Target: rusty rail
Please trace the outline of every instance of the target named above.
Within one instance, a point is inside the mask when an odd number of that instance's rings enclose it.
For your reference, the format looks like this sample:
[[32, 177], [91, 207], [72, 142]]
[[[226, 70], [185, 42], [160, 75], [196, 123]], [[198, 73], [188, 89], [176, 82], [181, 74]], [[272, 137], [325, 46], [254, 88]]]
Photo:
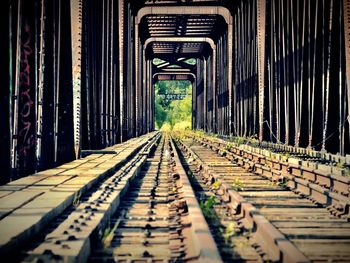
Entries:
[[202, 144], [216, 151], [223, 156], [261, 175], [268, 177], [274, 181], [288, 181], [286, 186], [297, 193], [306, 196], [315, 202], [328, 207], [329, 211], [336, 216], [344, 218], [350, 218], [350, 177], [341, 175], [335, 173], [336, 169], [332, 169], [332, 167], [323, 165], [322, 166], [312, 162], [305, 162], [296, 158], [287, 158], [279, 154], [274, 154], [267, 150], [245, 145], [241, 146], [231, 144], [222, 140], [211, 138], [202, 138], [190, 135], [196, 140]]
[[170, 137], [166, 135], [161, 138], [159, 132], [131, 158], [87, 193], [77, 198], [72, 206], [43, 229], [41, 235], [34, 234], [29, 237], [30, 243], [17, 248], [17, 253], [13, 258], [18, 261], [31, 262], [35, 261], [46, 262], [54, 261], [61, 262], [99, 262], [103, 260], [115, 260], [119, 262], [134, 260], [141, 262], [175, 261], [198, 262], [222, 262], [218, 250], [196, 200], [194, 194]]
[[223, 201], [229, 202], [228, 206], [231, 210], [231, 212], [239, 215], [243, 218], [242, 222], [246, 229], [250, 229], [255, 232], [255, 236], [256, 242], [263, 252], [262, 254], [266, 255], [265, 259], [273, 261], [288, 262], [309, 262], [309, 260], [277, 229], [263, 216], [259, 212], [255, 207], [236, 192], [232, 190], [230, 186], [207, 164], [200, 159], [197, 154], [186, 145], [180, 141], [181, 149], [186, 152], [188, 157], [192, 157], [197, 162], [197, 166], [203, 173], [209, 183], [214, 182], [218, 182], [220, 186], [217, 190]]
[[[264, 259], [291, 262], [304, 262], [310, 260], [348, 260], [350, 256], [348, 249], [350, 242], [350, 235], [348, 219], [346, 215], [338, 214], [331, 210], [332, 215], [326, 210], [327, 204], [320, 203], [321, 197], [316, 195], [316, 191], [324, 194], [329, 194], [330, 202], [336, 202], [340, 198], [346, 202], [346, 196], [326, 189], [319, 185], [315, 186], [307, 181], [306, 187], [315, 191], [307, 195], [296, 190], [300, 189], [300, 185], [294, 186], [295, 182], [301, 185], [301, 179], [291, 174], [289, 165], [284, 168], [280, 164], [280, 171], [272, 173], [271, 164], [264, 154], [245, 152], [239, 147], [218, 143], [218, 140], [206, 137], [200, 137], [191, 133], [187, 138], [178, 141], [186, 155], [186, 159], [192, 160], [200, 175], [206, 178], [207, 184], [220, 185], [215, 191], [222, 201], [227, 203], [233, 214], [242, 216], [242, 223], [245, 228], [252, 229], [254, 237], [254, 241], [258, 251], [261, 251]], [[244, 186], [240, 189], [234, 190], [235, 180], [241, 181]]]

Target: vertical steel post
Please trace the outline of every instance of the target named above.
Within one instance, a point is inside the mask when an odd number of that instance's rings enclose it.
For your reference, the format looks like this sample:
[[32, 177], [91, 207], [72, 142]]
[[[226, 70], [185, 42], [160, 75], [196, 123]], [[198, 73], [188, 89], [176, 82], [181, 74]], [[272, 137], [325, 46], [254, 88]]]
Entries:
[[139, 53], [139, 23], [137, 15], [135, 18], [134, 41], [135, 45], [135, 92], [136, 90], [135, 99], [135, 108], [136, 128], [135, 126], [136, 132], [136, 136], [138, 136], [139, 116], [138, 117], [139, 99]]
[[[56, 83], [54, 95], [55, 111], [54, 118], [55, 122], [54, 129], [54, 162], [57, 163], [58, 156], [58, 143], [59, 129], [58, 131], [59, 125], [59, 112], [60, 104], [59, 106], [60, 85], [60, 67], [61, 45], [61, 0], [58, 0], [58, 4], [57, 35], [57, 58], [54, 64], [54, 65], [56, 69], [55, 81]], [[54, 46], [56, 45], [55, 41], [54, 43], [53, 42]], [[56, 26], [56, 21], [54, 23]]]
[[233, 21], [232, 16], [229, 17], [228, 30], [227, 40], [228, 42], [228, 91], [229, 95], [228, 102], [228, 111], [229, 127], [228, 132], [230, 136], [232, 133], [232, 101], [233, 83], [233, 33]]
[[115, 36], [114, 31], [114, 1], [112, 0], [110, 2], [110, 35], [109, 42], [110, 48], [109, 73], [110, 71], [109, 80], [110, 86], [109, 90], [110, 90], [109, 102], [110, 108], [109, 117], [108, 122], [109, 120], [109, 127], [110, 145], [111, 145], [115, 144], [114, 135], [115, 130], [114, 126], [115, 120], [114, 103], [115, 96], [115, 76], [114, 51], [114, 40]]
[[[13, 133], [11, 134], [12, 138], [11, 139], [12, 143], [11, 154], [11, 163], [12, 173], [14, 173], [16, 168], [17, 168], [17, 158], [18, 128], [18, 115], [19, 93], [19, 81], [20, 61], [21, 29], [21, 0], [18, 0], [17, 11], [17, 25], [16, 48], [16, 58], [15, 89], [13, 95], [13, 116], [12, 129]], [[13, 178], [13, 174], [10, 179], [11, 181]]]
[[258, 76], [259, 82], [258, 80], [259, 94], [259, 137], [260, 143], [263, 139], [263, 135], [264, 103], [264, 86], [265, 66], [264, 68], [265, 62], [265, 35], [266, 13], [266, 0], [258, 0], [257, 5], [257, 26], [258, 48]]
[[203, 73], [204, 74], [203, 79], [203, 91], [204, 95], [203, 104], [203, 110], [204, 120], [203, 127], [204, 131], [207, 131], [207, 61], [205, 57], [203, 57], [204, 64], [204, 68]]
[[[316, 4], [315, 19], [314, 43], [313, 52], [313, 63], [312, 84], [312, 88], [309, 80], [308, 85], [309, 88], [308, 91], [309, 99], [308, 97], [309, 118], [309, 125], [308, 123], [309, 129], [308, 148], [311, 148], [312, 144], [313, 127], [314, 113], [314, 103], [315, 95], [314, 97], [315, 88], [315, 84], [316, 80], [315, 76], [316, 64], [316, 56], [317, 36], [318, 14], [318, 3], [319, 1], [317, 0]], [[309, 12], [308, 29], [309, 27], [309, 54], [310, 54], [310, 45], [311, 43], [310, 38], [311, 34], [310, 25], [310, 21], [311, 17]], [[309, 55], [308, 64], [309, 77], [311, 78], [310, 73], [310, 65], [311, 57]], [[310, 6], [310, 1], [309, 4], [309, 10], [311, 9]], [[322, 84], [323, 86], [323, 82], [322, 80]]]
[[330, 14], [329, 21], [328, 27], [329, 25], [328, 45], [327, 72], [326, 82], [325, 93], [325, 102], [324, 100], [325, 105], [325, 109], [323, 126], [322, 141], [322, 150], [325, 151], [326, 146], [328, 122], [329, 112], [329, 95], [330, 77], [330, 73], [331, 53], [331, 44], [332, 34], [333, 6], [333, 0], [330, 0], [330, 6], [329, 10]]
[[145, 48], [143, 46], [142, 53], [142, 96], [142, 134], [148, 133], [147, 132], [147, 89], [146, 85], [147, 71], [147, 64], [145, 52]]
[[342, 25], [342, 6], [340, 3], [339, 8], [339, 26], [340, 30], [339, 39], [339, 122], [338, 126], [339, 132], [339, 153], [342, 155], [346, 154], [345, 153], [345, 146], [344, 135], [345, 129], [343, 128], [345, 104], [345, 103], [342, 102], [345, 101], [343, 97], [343, 73], [342, 69], [343, 57], [343, 37], [341, 33], [343, 28]]
[[102, 0], [102, 35], [101, 56], [101, 78], [99, 86], [100, 88], [100, 113], [101, 143], [101, 147], [105, 147], [106, 138], [105, 135], [106, 126], [105, 119], [105, 113], [106, 115], [105, 108], [105, 98], [104, 100], [105, 94], [105, 33], [106, 35], [105, 30], [106, 29], [105, 22], [105, 1], [107, 0]]
[[124, 117], [124, 104], [123, 106], [124, 98], [124, 94], [123, 90], [124, 82], [124, 22], [125, 24], [124, 17], [124, 0], [120, 0], [118, 3], [118, 10], [119, 26], [118, 30], [119, 36], [119, 107], [119, 112], [120, 110], [119, 119], [120, 141], [121, 142], [123, 142], [123, 133], [124, 121], [123, 123]]
[[348, 114], [347, 119], [350, 126], [350, 0], [343, 0], [343, 5], [344, 25], [344, 34], [345, 44], [346, 74], [347, 99], [348, 105]]
[[151, 92], [151, 76], [152, 78], [150, 71], [151, 65], [152, 67], [151, 60], [148, 59], [147, 62], [147, 74], [146, 79], [147, 99], [148, 97], [147, 104], [147, 132], [148, 134], [151, 130], [151, 99], [152, 101]]
[[110, 95], [109, 84], [110, 79], [109, 78], [109, 62], [110, 56], [109, 35], [109, 25], [110, 19], [109, 4], [110, 0], [106, 0], [106, 25], [105, 23], [106, 45], [105, 43], [106, 48], [105, 55], [106, 53], [105, 72], [105, 83], [104, 87], [105, 91], [105, 103], [104, 101], [106, 111], [104, 117], [106, 125], [105, 132], [106, 139], [105, 143], [105, 147], [109, 146], [110, 141], [109, 132], [110, 131], [109, 120], [110, 109], [109, 100]]
[[43, 107], [42, 109], [43, 101], [43, 95], [44, 73], [44, 25], [45, 27], [44, 20], [44, 9], [45, 4], [44, 0], [42, 0], [41, 3], [40, 26], [40, 39], [39, 50], [40, 48], [39, 55], [39, 71], [38, 69], [39, 77], [36, 98], [37, 114], [36, 119], [37, 117], [36, 132], [36, 165], [35, 167], [36, 171], [40, 168], [41, 148], [42, 126], [42, 113]]
[[78, 157], [81, 146], [80, 137], [81, 139], [81, 129], [80, 124], [81, 118], [80, 114], [81, 102], [81, 44], [82, 22], [82, 0], [70, 0], [71, 6], [71, 30], [72, 64], [73, 92], [73, 112], [74, 134], [74, 143], [75, 155], [77, 159]]
[[234, 24], [236, 25], [235, 29], [236, 28], [234, 36], [235, 50], [235, 87], [233, 95], [233, 102], [234, 106], [233, 109], [234, 123], [233, 121], [234, 128], [233, 126], [234, 132], [234, 136], [235, 136], [239, 135], [237, 133], [238, 120], [237, 115], [238, 115], [237, 104], [237, 93], [239, 81], [239, 76], [238, 71], [239, 73], [238, 66], [239, 65], [238, 58], [239, 54], [238, 47], [238, 32], [237, 28], [238, 22], [238, 15], [233, 19], [235, 19]]
[[[9, 137], [10, 135], [9, 144], [9, 152], [11, 156], [10, 159], [10, 167], [13, 160], [14, 156], [12, 152], [13, 138], [13, 117], [14, 119], [13, 112], [13, 101], [12, 101], [14, 97], [13, 84], [13, 48], [12, 41], [13, 37], [12, 30], [12, 18], [13, 20], [12, 14], [13, 4], [10, 0], [9, 5], [9, 28], [8, 26], [9, 34], [9, 43], [8, 41], [9, 49], [9, 96], [8, 101], [9, 121], [8, 126], [9, 124]], [[11, 173], [9, 179], [10, 178], [11, 180]], [[12, 173], [13, 171], [10, 172]]]
[[213, 49], [213, 56], [212, 65], [213, 69], [212, 71], [213, 79], [212, 85], [213, 110], [213, 115], [212, 124], [213, 132], [215, 133], [217, 132], [217, 128], [216, 111], [217, 106], [216, 99], [217, 99], [216, 96], [217, 96], [216, 91], [216, 76], [217, 78], [216, 65], [217, 58], [216, 49], [216, 44]]

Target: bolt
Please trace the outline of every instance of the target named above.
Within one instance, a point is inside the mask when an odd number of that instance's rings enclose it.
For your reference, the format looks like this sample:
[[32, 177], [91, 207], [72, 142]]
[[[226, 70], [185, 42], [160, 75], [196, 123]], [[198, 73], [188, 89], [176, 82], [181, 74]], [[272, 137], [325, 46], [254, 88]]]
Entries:
[[151, 257], [151, 255], [148, 251], [144, 251], [143, 256], [144, 257]]
[[69, 241], [73, 241], [77, 239], [76, 238], [74, 235], [70, 235], [67, 240]]

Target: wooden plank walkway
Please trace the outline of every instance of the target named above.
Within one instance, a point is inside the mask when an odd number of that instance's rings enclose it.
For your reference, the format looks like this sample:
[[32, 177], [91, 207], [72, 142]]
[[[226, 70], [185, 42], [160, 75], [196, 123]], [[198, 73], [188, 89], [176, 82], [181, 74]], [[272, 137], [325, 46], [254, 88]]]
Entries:
[[23, 243], [42, 230], [48, 223], [62, 212], [88, 190], [93, 186], [120, 167], [128, 160], [157, 133], [151, 133], [105, 149], [115, 151], [115, 154], [93, 154], [89, 155], [84, 158], [67, 163], [55, 168], [43, 171], [9, 183], [0, 187], [0, 255], [9, 252]]

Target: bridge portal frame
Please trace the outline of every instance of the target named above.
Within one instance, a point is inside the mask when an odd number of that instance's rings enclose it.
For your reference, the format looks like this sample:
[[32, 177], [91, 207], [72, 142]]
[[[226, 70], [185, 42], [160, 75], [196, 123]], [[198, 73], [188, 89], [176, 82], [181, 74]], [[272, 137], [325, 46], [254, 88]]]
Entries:
[[[223, 17], [228, 27], [228, 73], [228, 90], [229, 96], [228, 111], [229, 127], [228, 131], [230, 136], [232, 133], [232, 99], [233, 83], [232, 79], [233, 61], [233, 18], [230, 11], [226, 8], [221, 6], [202, 6], [199, 8], [195, 6], [173, 6], [169, 7], [163, 6], [159, 6], [155, 7], [144, 7], [140, 9], [135, 17], [135, 33], [135, 72], [139, 72], [139, 46], [140, 42], [139, 33], [139, 25], [143, 17], [150, 15], [218, 15]], [[136, 74], [135, 84], [136, 88], [136, 113], [138, 112], [138, 93], [140, 89], [140, 80], [138, 74]], [[214, 63], [213, 71], [213, 75], [216, 76], [216, 49], [213, 49], [213, 65]], [[213, 91], [217, 90], [216, 89], [216, 82], [214, 76], [213, 83]], [[215, 121], [215, 115], [216, 103], [213, 108], [213, 118]], [[135, 118], [138, 119], [138, 113]]]

